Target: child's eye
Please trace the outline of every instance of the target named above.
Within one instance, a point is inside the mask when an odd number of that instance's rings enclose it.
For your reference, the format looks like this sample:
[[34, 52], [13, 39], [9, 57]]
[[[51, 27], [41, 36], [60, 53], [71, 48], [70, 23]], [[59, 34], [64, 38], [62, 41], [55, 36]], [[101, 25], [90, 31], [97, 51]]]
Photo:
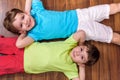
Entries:
[[81, 59], [83, 60], [84, 59], [82, 55]]
[[85, 61], [85, 59], [82, 55], [81, 59], [84, 61]]
[[24, 19], [24, 15], [23, 14], [22, 19]]
[[20, 24], [21, 29], [22, 28], [22, 24]]
[[81, 50], [82, 51], [83, 51], [82, 47]]

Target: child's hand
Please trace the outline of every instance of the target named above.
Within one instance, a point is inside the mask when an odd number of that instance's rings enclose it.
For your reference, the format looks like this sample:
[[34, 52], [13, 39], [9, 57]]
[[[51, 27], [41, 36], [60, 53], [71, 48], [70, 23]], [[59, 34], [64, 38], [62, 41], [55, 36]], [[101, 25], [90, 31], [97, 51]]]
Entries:
[[26, 0], [25, 7], [25, 12], [29, 14], [31, 10], [32, 0]]
[[80, 69], [81, 68], [85, 68], [85, 64], [79, 64]]
[[85, 64], [79, 64], [79, 74], [80, 80], [85, 80]]
[[18, 33], [22, 34], [26, 33], [26, 31], [21, 31]]
[[27, 33], [25, 32], [27, 31], [22, 31], [19, 37], [19, 39], [21, 39], [25, 38]]
[[23, 30], [22, 34], [26, 34], [28, 32], [24, 31]]

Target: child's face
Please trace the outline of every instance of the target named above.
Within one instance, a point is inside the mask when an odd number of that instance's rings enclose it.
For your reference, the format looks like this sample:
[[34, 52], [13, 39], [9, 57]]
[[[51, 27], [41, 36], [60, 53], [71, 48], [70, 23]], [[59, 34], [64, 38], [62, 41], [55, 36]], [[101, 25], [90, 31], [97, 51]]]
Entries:
[[85, 46], [79, 46], [75, 47], [71, 52], [70, 55], [73, 61], [77, 63], [78, 64], [83, 64], [87, 62], [88, 60], [88, 52], [87, 54], [88, 48]]
[[14, 20], [13, 25], [17, 30], [22, 31], [28, 31], [32, 29], [35, 24], [35, 22], [33, 18], [31, 17], [33, 16], [31, 16], [26, 13], [18, 13], [15, 17], [15, 22]]

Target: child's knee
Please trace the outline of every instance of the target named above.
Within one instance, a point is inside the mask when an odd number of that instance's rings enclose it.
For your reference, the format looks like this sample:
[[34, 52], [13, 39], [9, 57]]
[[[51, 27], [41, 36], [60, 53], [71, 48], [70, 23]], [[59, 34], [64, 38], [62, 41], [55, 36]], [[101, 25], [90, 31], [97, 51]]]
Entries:
[[113, 3], [111, 4], [110, 5], [110, 14], [114, 14], [118, 12], [120, 12], [120, 3]]
[[116, 33], [113, 33], [112, 43], [120, 45], [120, 34]]

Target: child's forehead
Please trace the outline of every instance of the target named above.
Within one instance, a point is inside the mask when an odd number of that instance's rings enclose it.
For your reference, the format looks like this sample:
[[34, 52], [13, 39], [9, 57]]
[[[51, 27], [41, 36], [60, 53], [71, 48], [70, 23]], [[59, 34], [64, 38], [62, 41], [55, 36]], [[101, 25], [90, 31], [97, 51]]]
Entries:
[[88, 46], [84, 45], [79, 45], [79, 47], [84, 48], [88, 50], [90, 48]]
[[22, 16], [26, 14], [24, 13], [17, 13], [15, 17], [15, 19], [19, 18], [18, 19]]
[[23, 14], [20, 13], [17, 13], [15, 17], [15, 19]]
[[24, 13], [17, 13], [17, 15], [22, 15], [26, 13]]

